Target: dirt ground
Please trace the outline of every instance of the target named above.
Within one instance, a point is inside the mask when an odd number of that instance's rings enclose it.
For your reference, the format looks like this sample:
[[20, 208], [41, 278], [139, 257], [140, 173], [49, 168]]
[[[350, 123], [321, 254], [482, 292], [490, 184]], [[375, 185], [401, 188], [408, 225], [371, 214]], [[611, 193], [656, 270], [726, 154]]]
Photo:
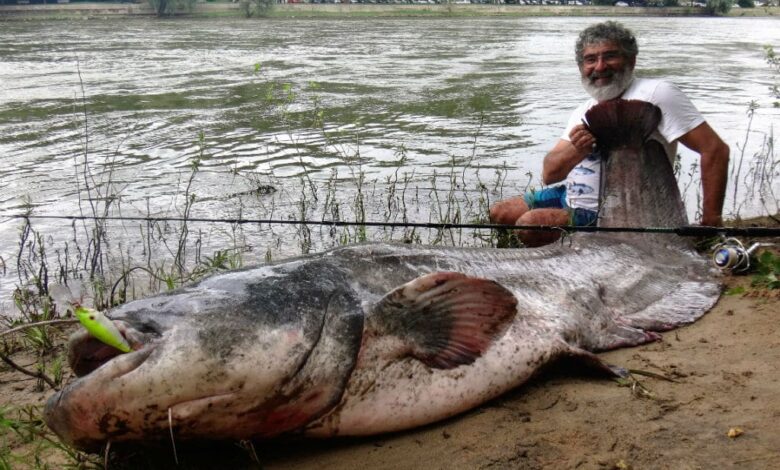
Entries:
[[[600, 354], [604, 361], [638, 371], [635, 375], [641, 385], [628, 385], [588, 372], [575, 362], [551, 366], [517, 390], [456, 418], [415, 430], [369, 438], [314, 441], [299, 440], [255, 444], [259, 466], [246, 457], [251, 454], [234, 443], [218, 448], [177, 449], [181, 468], [348, 469], [393, 469], [397, 468], [458, 469], [694, 469], [730, 468], [751, 469], [780, 468], [780, 291], [751, 290], [749, 277], [725, 276], [726, 286], [747, 285], [745, 294], [723, 296], [714, 308], [695, 324], [665, 334], [661, 342]], [[35, 380], [0, 366], [0, 406], [17, 406], [27, 403], [43, 403], [51, 391], [35, 392]], [[130, 451], [108, 468], [173, 468], [170, 448]]]

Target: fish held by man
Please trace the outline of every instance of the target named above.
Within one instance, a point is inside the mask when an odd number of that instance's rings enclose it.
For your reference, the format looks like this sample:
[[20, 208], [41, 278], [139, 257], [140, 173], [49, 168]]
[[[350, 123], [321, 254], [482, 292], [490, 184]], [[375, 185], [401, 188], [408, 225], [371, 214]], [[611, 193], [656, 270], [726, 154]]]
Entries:
[[[661, 332], [698, 319], [717, 301], [720, 289], [708, 262], [683, 244], [647, 237], [639, 241], [613, 234], [580, 234], [565, 243], [520, 250], [377, 244], [351, 246], [258, 267], [219, 274], [166, 294], [130, 302], [107, 313], [133, 350], [125, 355], [80, 331], [71, 338], [71, 367], [81, 376], [48, 400], [44, 421], [66, 442], [91, 450], [107, 442], [176, 439], [251, 439], [289, 434], [317, 436], [363, 435], [407, 429], [459, 414], [520, 385], [543, 365], [563, 356], [574, 356], [609, 371], [592, 352], [655, 341]], [[653, 153], [647, 142], [630, 135], [631, 148], [617, 142], [607, 151], [606, 181]], [[645, 208], [658, 216], [656, 192], [632, 200], [632, 211], [605, 208], [606, 222], [631, 224]], [[622, 121], [645, 118], [648, 109], [632, 106]], [[666, 179], [672, 167], [651, 168], [646, 178]], [[589, 123], [595, 133], [601, 132], [598, 114]], [[640, 186], [626, 186], [624, 190], [634, 196]], [[678, 210], [681, 205], [665, 205], [668, 212]], [[623, 105], [608, 111], [623, 113]]]
[[[689, 224], [671, 163], [662, 145], [651, 137], [662, 117], [660, 109], [650, 103], [638, 100], [612, 100], [590, 109], [586, 114], [589, 130], [597, 136], [599, 150], [608, 156], [604, 160], [605, 169], [604, 177], [601, 181], [601, 207], [599, 211], [599, 226], [606, 227], [680, 227]], [[682, 239], [678, 239], [678, 243], [684, 243]]]

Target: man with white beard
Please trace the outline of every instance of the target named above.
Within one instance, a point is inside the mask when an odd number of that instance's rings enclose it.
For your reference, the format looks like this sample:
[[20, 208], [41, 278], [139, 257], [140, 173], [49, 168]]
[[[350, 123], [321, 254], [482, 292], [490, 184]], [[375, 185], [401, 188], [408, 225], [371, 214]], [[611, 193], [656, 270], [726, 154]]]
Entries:
[[[564, 182], [499, 202], [490, 207], [490, 218], [493, 223], [511, 225], [593, 225], [598, 218], [601, 157], [595, 150], [597, 142], [584, 123], [585, 112], [598, 103], [618, 98], [647, 101], [659, 107], [663, 115], [656, 132], [650, 137], [662, 144], [672, 163], [676, 155], [677, 142], [700, 154], [703, 195], [701, 225], [721, 226], [721, 215], [725, 190], [729, 157], [729, 148], [712, 129], [689, 99], [674, 85], [666, 81], [633, 77], [638, 49], [636, 40], [631, 31], [613, 20], [587, 27], [580, 33], [575, 49], [577, 63], [581, 74], [582, 85], [592, 98], [581, 105], [574, 111], [561, 138], [544, 159], [542, 178], [545, 185]], [[518, 236], [526, 246], [540, 246], [558, 239], [561, 233], [525, 230], [518, 230]]]

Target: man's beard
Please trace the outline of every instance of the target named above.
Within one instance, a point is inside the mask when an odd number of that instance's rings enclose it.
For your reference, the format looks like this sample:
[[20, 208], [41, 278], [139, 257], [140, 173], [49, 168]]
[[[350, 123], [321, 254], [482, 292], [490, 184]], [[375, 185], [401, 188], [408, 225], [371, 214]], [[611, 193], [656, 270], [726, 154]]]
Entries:
[[[616, 72], [609, 71], [605, 73], [600, 74], [596, 72], [591, 73], [590, 76], [582, 77], [582, 84], [589, 95], [599, 102], [610, 100], [618, 97], [626, 90], [631, 83], [634, 77], [632, 68], [626, 66], [622, 71]], [[593, 81], [597, 78], [605, 78], [610, 77], [613, 79], [606, 85], [596, 85]]]

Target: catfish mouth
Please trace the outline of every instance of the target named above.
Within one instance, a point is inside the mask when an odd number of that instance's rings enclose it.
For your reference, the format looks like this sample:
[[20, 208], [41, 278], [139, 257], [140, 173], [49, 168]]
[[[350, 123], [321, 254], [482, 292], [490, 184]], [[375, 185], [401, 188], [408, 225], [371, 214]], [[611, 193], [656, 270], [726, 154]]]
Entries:
[[131, 327], [124, 322], [113, 320], [122, 335], [131, 347], [132, 351], [128, 353], [124, 353], [117, 349], [97, 339], [84, 330], [79, 330], [70, 337], [68, 347], [68, 361], [72, 370], [77, 377], [82, 377], [88, 375], [105, 364], [111, 362], [119, 356], [134, 356], [128, 361], [123, 361], [123, 370], [119, 375], [129, 372], [141, 365], [155, 347], [154, 341], [159, 335], [155, 333], [143, 333]]
[[73, 372], [78, 378], [67, 384], [48, 399], [42, 416], [48, 427], [58, 435], [62, 441], [84, 450], [96, 452], [109, 440], [120, 438], [128, 431], [125, 420], [126, 405], [120, 393], [129, 376], [142, 368], [162, 344], [160, 340], [163, 336], [155, 326], [149, 327], [141, 323], [142, 332], [121, 320], [111, 320], [130, 346], [131, 352], [124, 353], [96, 339], [84, 329], [80, 329], [70, 336], [68, 347], [68, 361]]

